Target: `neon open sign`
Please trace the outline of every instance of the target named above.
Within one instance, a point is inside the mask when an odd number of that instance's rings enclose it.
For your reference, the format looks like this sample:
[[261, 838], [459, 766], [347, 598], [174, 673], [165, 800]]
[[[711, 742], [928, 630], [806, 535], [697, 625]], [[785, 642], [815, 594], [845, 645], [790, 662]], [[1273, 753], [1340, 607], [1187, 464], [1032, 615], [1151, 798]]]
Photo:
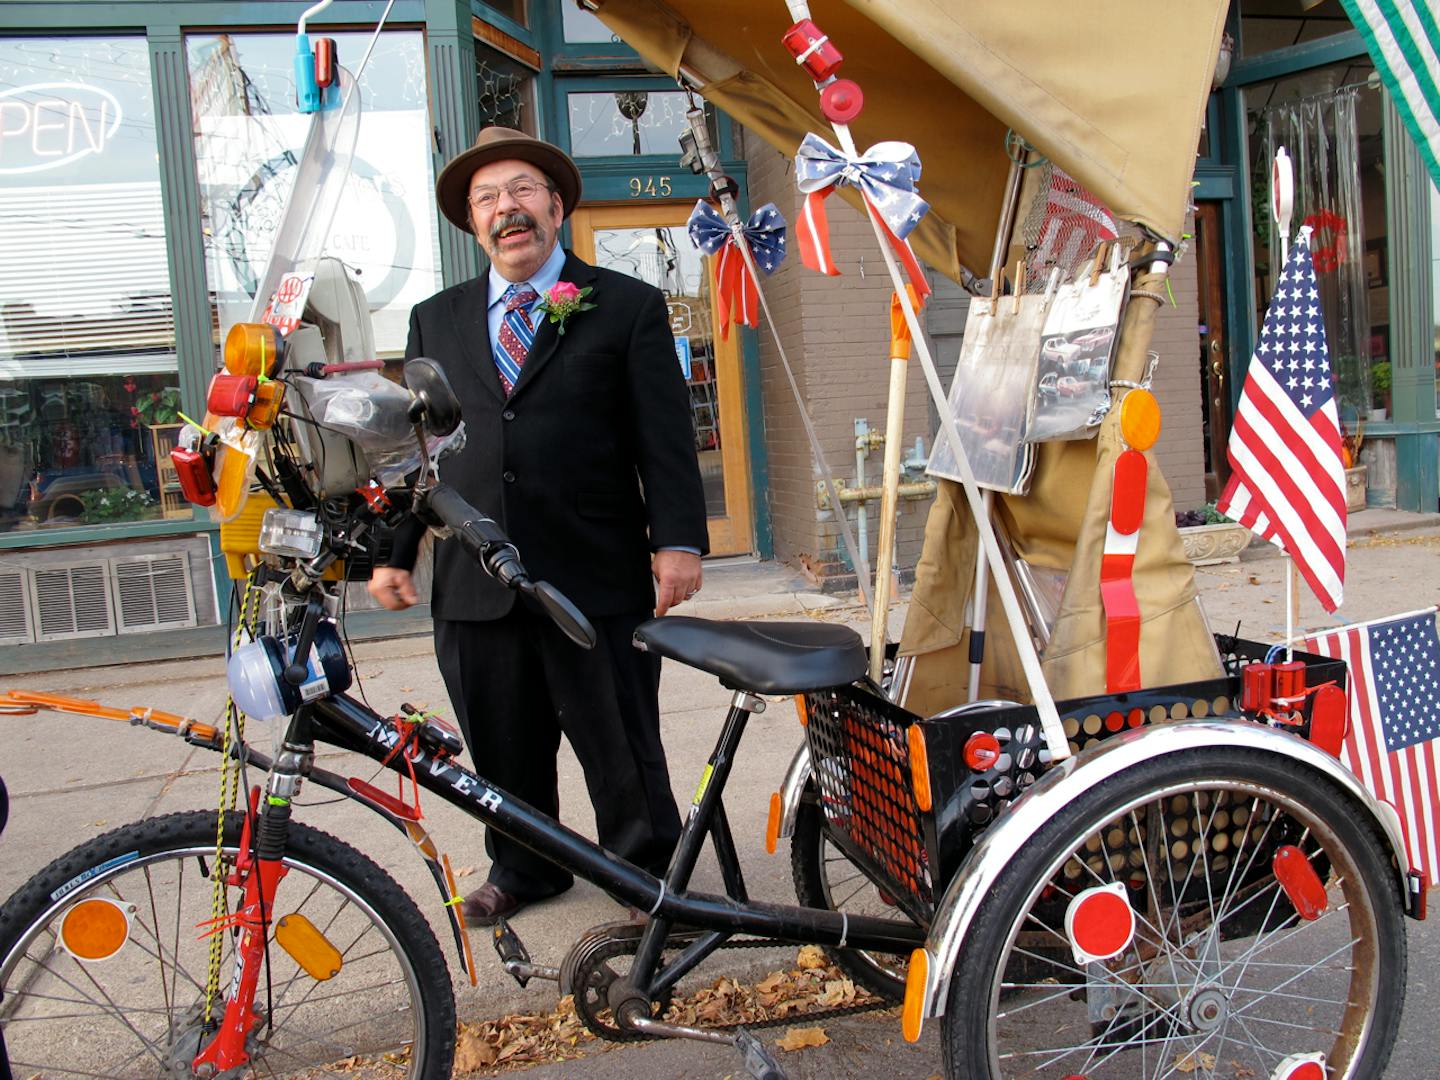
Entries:
[[122, 117], [120, 102], [109, 91], [82, 83], [53, 82], [28, 84], [0, 91], [0, 174], [35, 173], [59, 167], [92, 154], [102, 154], [118, 130]]

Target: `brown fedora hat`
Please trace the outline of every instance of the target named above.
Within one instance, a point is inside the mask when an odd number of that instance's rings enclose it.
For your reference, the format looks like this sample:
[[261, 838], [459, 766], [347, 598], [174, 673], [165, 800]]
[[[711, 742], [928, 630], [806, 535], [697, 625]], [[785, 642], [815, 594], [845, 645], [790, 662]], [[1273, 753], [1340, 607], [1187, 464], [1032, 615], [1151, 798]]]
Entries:
[[564, 215], [568, 217], [578, 202], [581, 191], [581, 174], [570, 157], [558, 148], [518, 130], [499, 126], [491, 126], [481, 130], [473, 146], [452, 159], [441, 172], [436, 183], [436, 196], [442, 213], [459, 228], [471, 232], [468, 200], [471, 180], [476, 169], [495, 161], [521, 160], [532, 164], [549, 177], [561, 197]]

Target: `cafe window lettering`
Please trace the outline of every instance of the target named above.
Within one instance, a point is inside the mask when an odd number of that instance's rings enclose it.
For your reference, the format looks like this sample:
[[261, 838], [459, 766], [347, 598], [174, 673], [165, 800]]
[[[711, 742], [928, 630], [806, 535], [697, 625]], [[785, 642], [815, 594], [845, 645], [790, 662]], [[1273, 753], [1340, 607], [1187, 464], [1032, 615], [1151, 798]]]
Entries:
[[[296, 109], [293, 75], [293, 33], [189, 34], [186, 39], [197, 166], [204, 223], [207, 280], [214, 311], [216, 349], [228, 326], [250, 318], [310, 125], [310, 118]], [[325, 242], [325, 254], [339, 258], [358, 280], [370, 307], [376, 350], [383, 358], [403, 355], [410, 307], [437, 291], [440, 280], [422, 35], [416, 31], [383, 33], [355, 90], [361, 95], [361, 115], [350, 173]], [[352, 71], [364, 54], [369, 34], [333, 33], [341, 66]]]
[[167, 452], [180, 405], [170, 280], [168, 272], [149, 57], [144, 38], [0, 38], [0, 531], [9, 532], [69, 525], [100, 525], [192, 513], [177, 497], [172, 503], [160, 460]]

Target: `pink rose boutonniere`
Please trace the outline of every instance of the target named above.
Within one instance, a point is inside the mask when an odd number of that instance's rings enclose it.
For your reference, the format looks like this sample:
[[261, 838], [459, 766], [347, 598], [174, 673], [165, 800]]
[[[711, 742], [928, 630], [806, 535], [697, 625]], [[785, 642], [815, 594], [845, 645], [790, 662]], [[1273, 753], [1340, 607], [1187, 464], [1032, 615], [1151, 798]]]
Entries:
[[560, 280], [549, 290], [540, 304], [539, 309], [547, 314], [551, 323], [556, 324], [558, 334], [564, 335], [568, 319], [576, 313], [592, 309], [598, 306], [585, 300], [594, 291], [590, 285], [582, 289], [573, 283]]

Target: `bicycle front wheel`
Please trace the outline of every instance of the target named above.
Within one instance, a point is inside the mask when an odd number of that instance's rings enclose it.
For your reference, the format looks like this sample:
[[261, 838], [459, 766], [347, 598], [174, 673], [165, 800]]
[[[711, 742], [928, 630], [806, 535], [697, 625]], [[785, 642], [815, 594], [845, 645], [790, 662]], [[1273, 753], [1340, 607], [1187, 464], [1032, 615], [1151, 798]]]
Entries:
[[[205, 1016], [213, 919], [238, 908], [242, 890], [226, 884], [218, 912], [212, 908], [213, 883], [229, 874], [241, 835], [242, 815], [227, 814], [222, 858], [216, 862], [216, 814], [198, 810], [156, 818], [114, 829], [61, 857], [23, 886], [0, 911], [0, 1022], [17, 1076], [143, 1078], [193, 1076], [192, 1062], [219, 1022], [233, 969], [234, 930], [220, 930], [219, 988]], [[306, 826], [292, 822], [273, 914], [267, 964], [255, 996], [256, 1021], [246, 1047], [251, 1062], [238, 1076], [293, 1076], [351, 1057], [372, 1065], [364, 1075], [448, 1079], [455, 1041], [454, 1003], [446, 965], [429, 925], [400, 887], [375, 864], [344, 843]], [[276, 939], [282, 919], [289, 930]]]
[[[1323, 1054], [1326, 1077], [1380, 1078], [1395, 1041], [1405, 991], [1405, 937], [1396, 870], [1363, 810], [1334, 783], [1269, 755], [1228, 748], [1209, 748], [1145, 762], [1096, 786], [1047, 823], [1006, 869], [967, 935], [963, 962], [952, 976], [943, 1030], [947, 1076], [962, 1078], [1213, 1078], [1289, 1076], [1297, 1061]], [[1093, 913], [1120, 899], [1132, 914], [1133, 936], [1114, 930], [1113, 905], [1103, 922], [1082, 913], [1101, 890], [1110, 890]], [[1108, 934], [1106, 959], [1084, 945]]]

